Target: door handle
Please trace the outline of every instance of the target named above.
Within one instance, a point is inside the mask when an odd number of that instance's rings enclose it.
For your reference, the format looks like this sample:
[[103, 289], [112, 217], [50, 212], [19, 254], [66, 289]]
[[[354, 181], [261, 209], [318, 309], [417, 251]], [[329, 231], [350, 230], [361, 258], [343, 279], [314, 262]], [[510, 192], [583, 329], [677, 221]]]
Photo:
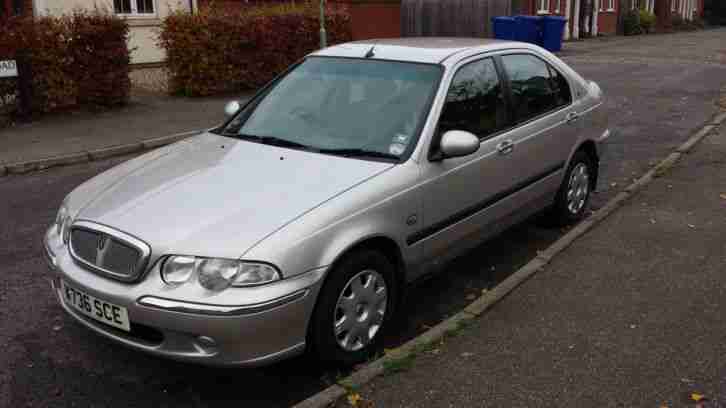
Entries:
[[496, 146], [497, 152], [501, 155], [505, 155], [509, 154], [513, 151], [514, 147], [514, 143], [510, 140], [505, 140]]
[[575, 122], [579, 117], [580, 116], [578, 113], [574, 112], [570, 112], [566, 115], [565, 120], [568, 124], [569, 123]]

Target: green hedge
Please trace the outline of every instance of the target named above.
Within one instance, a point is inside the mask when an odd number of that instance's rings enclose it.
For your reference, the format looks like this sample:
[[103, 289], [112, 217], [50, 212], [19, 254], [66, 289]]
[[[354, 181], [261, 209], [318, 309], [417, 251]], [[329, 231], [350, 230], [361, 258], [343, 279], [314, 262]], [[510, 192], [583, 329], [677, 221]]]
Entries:
[[[257, 88], [273, 78], [291, 64], [319, 47], [319, 9], [313, 4], [284, 4], [272, 6], [257, 6], [241, 10], [210, 6], [194, 14], [178, 12], [165, 18], [159, 37], [159, 45], [166, 50], [171, 92], [191, 96], [201, 96], [245, 89]], [[329, 44], [344, 42], [351, 40], [350, 18], [346, 8], [330, 4], [326, 11], [326, 26]]]
[[[0, 22], [0, 60], [15, 59], [21, 54], [25, 55], [32, 72], [32, 113], [50, 112], [81, 107], [107, 107], [125, 104], [128, 100], [130, 87], [129, 74], [130, 53], [127, 46], [128, 26], [124, 19], [99, 12], [87, 12], [77, 11], [71, 14], [55, 17], [12, 17]], [[15, 80], [2, 79], [0, 83], [0, 93], [7, 95], [15, 89]], [[6, 103], [2, 110], [4, 114], [12, 114]]]

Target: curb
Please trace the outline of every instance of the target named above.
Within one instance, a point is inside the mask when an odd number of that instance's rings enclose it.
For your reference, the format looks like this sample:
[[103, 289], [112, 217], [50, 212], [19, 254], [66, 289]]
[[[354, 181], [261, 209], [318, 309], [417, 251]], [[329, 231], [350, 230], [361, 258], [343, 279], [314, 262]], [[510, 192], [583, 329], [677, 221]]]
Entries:
[[0, 177], [9, 175], [22, 174], [43, 170], [50, 168], [94, 161], [152, 149], [177, 142], [190, 136], [204, 132], [204, 130], [194, 130], [145, 140], [131, 144], [117, 145], [99, 149], [90, 150], [40, 159], [0, 165]]
[[615, 211], [633, 195], [675, 165], [679, 159], [701, 141], [726, 119], [726, 112], [714, 117], [672, 153], [610, 200], [605, 205], [581, 222], [491, 290], [487, 292], [471, 303], [460, 312], [415, 337], [396, 349], [389, 351], [383, 356], [367, 364], [332, 386], [293, 406], [293, 408], [322, 408], [331, 406], [348, 393], [346, 389], [358, 388], [384, 373], [386, 364], [415, 355], [416, 349], [444, 338], [450, 330], [456, 330], [462, 321], [477, 318], [521, 284], [545, 267], [557, 255], [566, 249], [578, 238], [583, 235]]

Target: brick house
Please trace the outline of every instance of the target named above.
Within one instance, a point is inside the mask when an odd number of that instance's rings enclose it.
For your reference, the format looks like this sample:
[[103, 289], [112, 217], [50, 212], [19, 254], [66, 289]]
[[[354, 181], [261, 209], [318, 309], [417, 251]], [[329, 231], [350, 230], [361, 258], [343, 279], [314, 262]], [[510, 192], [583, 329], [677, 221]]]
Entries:
[[129, 39], [129, 46], [132, 50], [131, 59], [132, 64], [158, 64], [165, 60], [165, 52], [156, 45], [156, 33], [163, 19], [171, 13], [177, 10], [191, 11], [197, 8], [197, 0], [0, 0], [0, 2], [10, 3], [23, 2], [25, 8], [36, 15], [58, 15], [71, 12], [75, 9], [83, 9], [92, 10], [96, 8], [107, 10], [127, 20], [130, 28]]

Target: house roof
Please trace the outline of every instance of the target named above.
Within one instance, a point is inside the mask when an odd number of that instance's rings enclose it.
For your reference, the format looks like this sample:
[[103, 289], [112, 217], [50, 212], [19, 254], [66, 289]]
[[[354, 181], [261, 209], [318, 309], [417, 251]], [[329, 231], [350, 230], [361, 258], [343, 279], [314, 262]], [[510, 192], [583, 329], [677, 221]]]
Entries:
[[515, 42], [481, 38], [412, 37], [405, 38], [365, 40], [346, 43], [326, 48], [313, 53], [310, 55], [323, 56], [352, 57], [363, 58], [372, 48], [375, 59], [380, 59], [429, 63], [440, 63], [451, 55], [461, 52], [479, 49], [485, 51], [492, 49], [509, 48], [513, 46], [520, 47], [525, 44]]

